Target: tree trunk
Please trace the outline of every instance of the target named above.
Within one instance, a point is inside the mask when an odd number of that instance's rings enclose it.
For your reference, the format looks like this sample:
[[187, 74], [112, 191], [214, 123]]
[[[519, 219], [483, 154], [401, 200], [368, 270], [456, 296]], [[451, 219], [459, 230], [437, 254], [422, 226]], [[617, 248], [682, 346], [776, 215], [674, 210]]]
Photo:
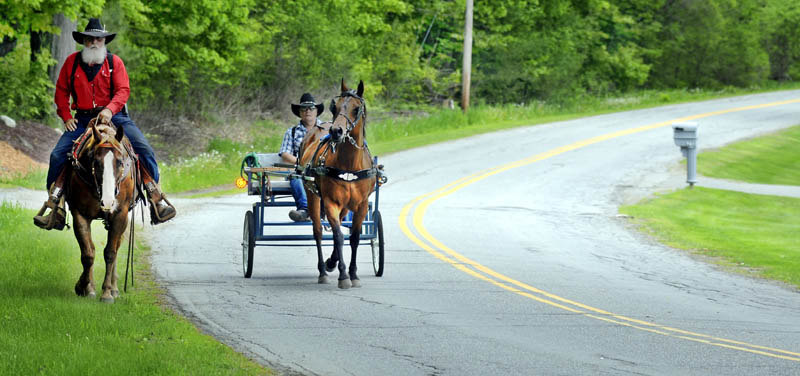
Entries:
[[12, 51], [13, 51], [16, 46], [17, 40], [16, 38], [9, 38], [8, 36], [4, 36], [1, 41], [0, 44], [0, 57], [3, 57]]
[[41, 51], [42, 46], [44, 39], [44, 32], [38, 32], [30, 31], [30, 58], [31, 62], [36, 62]]
[[56, 83], [62, 66], [67, 57], [72, 53], [76, 51], [76, 43], [72, 37], [72, 32], [76, 30], [76, 22], [59, 13], [59, 14], [54, 15], [54, 24], [61, 29], [61, 33], [58, 35], [53, 35], [53, 41], [51, 47], [51, 53], [53, 58], [57, 61], [56, 65], [49, 68], [49, 75], [52, 82]]

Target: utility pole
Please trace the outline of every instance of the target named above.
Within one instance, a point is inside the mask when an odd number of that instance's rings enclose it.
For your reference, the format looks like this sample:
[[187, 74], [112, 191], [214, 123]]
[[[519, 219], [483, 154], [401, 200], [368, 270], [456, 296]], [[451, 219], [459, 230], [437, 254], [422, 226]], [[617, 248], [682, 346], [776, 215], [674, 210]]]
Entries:
[[466, 0], [465, 24], [463, 54], [462, 77], [462, 98], [461, 105], [464, 112], [468, 111], [470, 94], [471, 70], [472, 35], [473, 15], [473, 0]]

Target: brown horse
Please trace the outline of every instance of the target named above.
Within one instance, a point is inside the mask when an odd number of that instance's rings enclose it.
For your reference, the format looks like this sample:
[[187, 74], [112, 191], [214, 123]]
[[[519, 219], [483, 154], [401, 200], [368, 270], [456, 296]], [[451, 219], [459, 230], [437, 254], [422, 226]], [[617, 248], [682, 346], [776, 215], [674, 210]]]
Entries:
[[[327, 131], [330, 137], [324, 137], [325, 129], [317, 129], [307, 134], [300, 152], [299, 164], [304, 174], [315, 177], [313, 182], [306, 181], [305, 185], [318, 256], [319, 283], [327, 283], [326, 269], [331, 272], [338, 264], [339, 273], [338, 287], [344, 289], [351, 287], [360, 287], [356, 263], [357, 248], [360, 240], [361, 226], [369, 207], [368, 199], [375, 187], [377, 170], [373, 163], [373, 159], [365, 143], [366, 107], [363, 97], [364, 87], [363, 81], [359, 82], [357, 90], [350, 90], [342, 79], [341, 94], [332, 101], [330, 108], [334, 116], [332, 124]], [[349, 274], [345, 270], [342, 256], [343, 238], [341, 221], [348, 209], [354, 213], [349, 239], [351, 250]], [[334, 244], [333, 252], [328, 262], [323, 261], [321, 243], [322, 239], [321, 210], [322, 205], [333, 232]]]
[[117, 254], [128, 220], [128, 214], [136, 200], [136, 165], [133, 150], [121, 127], [115, 131], [110, 125], [96, 125], [96, 119], [90, 122], [87, 133], [91, 132], [91, 137], [80, 152], [76, 150], [73, 154], [73, 170], [66, 189], [66, 196], [74, 221], [74, 233], [81, 249], [81, 259], [83, 271], [75, 286], [75, 292], [80, 296], [96, 297], [92, 272], [95, 255], [95, 248], [91, 238], [91, 222], [96, 219], [103, 219], [108, 235], [104, 255], [106, 270], [102, 288], [101, 302], [112, 303], [118, 295], [116, 267]]

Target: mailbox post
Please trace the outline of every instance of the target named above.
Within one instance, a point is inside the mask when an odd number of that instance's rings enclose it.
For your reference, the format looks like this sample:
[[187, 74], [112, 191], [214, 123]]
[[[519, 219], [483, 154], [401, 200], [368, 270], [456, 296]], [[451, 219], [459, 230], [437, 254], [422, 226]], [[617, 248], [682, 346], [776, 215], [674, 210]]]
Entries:
[[696, 182], [697, 143], [698, 124], [695, 122], [686, 122], [682, 123], [676, 123], [672, 125], [674, 136], [674, 143], [681, 148], [681, 152], [687, 159], [687, 181], [691, 188]]

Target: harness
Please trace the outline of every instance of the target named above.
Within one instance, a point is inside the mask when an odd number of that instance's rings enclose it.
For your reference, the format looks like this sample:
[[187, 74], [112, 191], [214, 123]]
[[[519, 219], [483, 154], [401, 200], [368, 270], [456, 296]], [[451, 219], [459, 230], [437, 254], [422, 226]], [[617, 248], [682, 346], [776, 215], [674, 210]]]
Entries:
[[[373, 166], [369, 168], [356, 171], [343, 170], [333, 167], [324, 165], [325, 159], [328, 153], [334, 150], [330, 136], [324, 137], [316, 149], [312, 160], [316, 160], [319, 162], [313, 167], [307, 167], [305, 171], [312, 171], [314, 174], [305, 174], [311, 176], [325, 176], [344, 181], [349, 182], [366, 179], [377, 175], [377, 168]], [[369, 160], [373, 159], [367, 148], [367, 152], [370, 156]]]
[[[374, 165], [373, 159], [366, 143], [362, 141], [362, 145], [358, 145], [350, 133], [355, 128], [356, 124], [359, 120], [363, 120], [362, 131], [363, 139], [366, 140], [366, 110], [364, 100], [353, 91], [349, 91], [340, 96], [351, 97], [360, 100], [361, 104], [354, 120], [349, 118], [344, 111], [334, 114], [334, 120], [340, 116], [344, 117], [347, 123], [347, 127], [344, 135], [339, 141], [334, 142], [329, 134], [320, 140], [309, 163], [301, 170], [300, 166], [297, 166], [297, 173], [303, 177], [307, 176], [314, 177], [313, 182], [303, 179], [304, 183], [309, 190], [316, 195], [321, 197], [318, 177], [323, 176], [337, 180], [347, 182], [353, 182], [374, 177], [378, 174], [378, 170]], [[336, 147], [345, 140], [359, 150], [364, 149], [369, 156], [371, 166], [369, 168], [356, 171], [342, 170], [335, 167], [325, 165], [326, 158], [330, 152], [336, 153]]]

